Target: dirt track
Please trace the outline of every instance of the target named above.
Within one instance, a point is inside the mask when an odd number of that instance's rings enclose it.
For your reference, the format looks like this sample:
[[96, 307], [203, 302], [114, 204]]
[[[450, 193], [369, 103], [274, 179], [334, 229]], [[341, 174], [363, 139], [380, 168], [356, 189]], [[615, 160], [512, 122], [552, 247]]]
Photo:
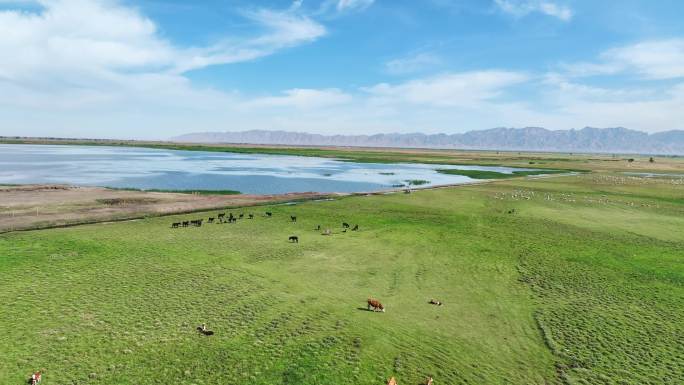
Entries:
[[114, 190], [96, 187], [80, 187], [57, 185], [23, 185], [21, 186], [0, 186], [0, 232], [63, 226], [84, 223], [138, 218], [149, 215], [160, 215], [239, 206], [247, 206], [268, 203], [327, 197], [335, 194], [305, 193], [296, 193], [277, 195], [202, 195]]

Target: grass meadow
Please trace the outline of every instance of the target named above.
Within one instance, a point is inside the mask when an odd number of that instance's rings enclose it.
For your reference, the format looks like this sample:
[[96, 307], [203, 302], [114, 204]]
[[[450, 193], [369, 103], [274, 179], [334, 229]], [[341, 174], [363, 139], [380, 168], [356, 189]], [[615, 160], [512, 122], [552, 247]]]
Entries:
[[[418, 191], [414, 193], [350, 197], [332, 201], [233, 209], [232, 213], [255, 213], [255, 220], [243, 219], [234, 224], [205, 224], [201, 227], [170, 229], [170, 223], [215, 215], [217, 211], [0, 235], [0, 384], [23, 384], [33, 370], [44, 369], [44, 384], [297, 384], [341, 385], [384, 384], [391, 375], [402, 384], [418, 385], [430, 374], [440, 384], [684, 384], [684, 184], [679, 181], [597, 173], [536, 179], [513, 179], [478, 185]], [[386, 313], [365, 311], [368, 296], [382, 300]], [[194, 329], [203, 322], [216, 334], [202, 337]], [[342, 233], [341, 222], [360, 225], [360, 231]], [[315, 227], [332, 228], [332, 236], [322, 236]], [[445, 302], [442, 307], [427, 304], [431, 297]], [[300, 243], [288, 243], [289, 235], [297, 235]]]

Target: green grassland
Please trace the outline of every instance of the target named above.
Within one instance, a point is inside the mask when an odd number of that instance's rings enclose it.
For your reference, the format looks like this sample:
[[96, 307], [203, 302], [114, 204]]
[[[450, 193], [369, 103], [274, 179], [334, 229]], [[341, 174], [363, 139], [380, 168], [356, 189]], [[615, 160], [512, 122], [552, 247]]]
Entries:
[[[681, 179], [651, 179], [596, 173], [538, 179], [508, 179], [486, 184], [386, 195], [360, 196], [328, 201], [232, 210], [257, 214], [255, 219], [171, 230], [170, 222], [212, 215], [216, 212], [0, 235], [0, 384], [22, 384], [33, 369], [45, 368], [44, 384], [383, 384], [392, 375], [402, 384], [418, 385], [429, 374], [440, 384], [684, 384], [684, 184]], [[387, 307], [385, 314], [364, 311], [367, 296], [378, 297]], [[198, 336], [195, 327], [205, 321], [215, 336]], [[360, 225], [360, 231], [341, 233], [342, 221]], [[323, 236], [313, 229], [319, 224], [334, 229], [333, 236]], [[430, 297], [444, 301], [444, 307], [428, 305]], [[291, 234], [300, 236], [299, 244], [286, 241]], [[298, 223], [289, 223], [290, 214], [298, 216]]]

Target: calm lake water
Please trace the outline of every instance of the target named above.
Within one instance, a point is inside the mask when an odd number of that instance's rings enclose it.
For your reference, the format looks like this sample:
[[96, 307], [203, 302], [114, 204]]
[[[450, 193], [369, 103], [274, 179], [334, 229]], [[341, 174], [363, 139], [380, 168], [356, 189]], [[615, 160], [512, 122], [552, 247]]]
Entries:
[[251, 194], [268, 194], [294, 192], [367, 192], [388, 189], [412, 179], [430, 181], [425, 186], [475, 182], [470, 178], [464, 176], [440, 174], [434, 170], [442, 168], [487, 170], [509, 173], [515, 170], [526, 170], [501, 167], [437, 165], [419, 164], [374, 164], [349, 162], [332, 159], [312, 157], [185, 151], [123, 147], [52, 145], [10, 145], [0, 144], [0, 184], [17, 184], [48, 183], [146, 189], [201, 190], [234, 190]]

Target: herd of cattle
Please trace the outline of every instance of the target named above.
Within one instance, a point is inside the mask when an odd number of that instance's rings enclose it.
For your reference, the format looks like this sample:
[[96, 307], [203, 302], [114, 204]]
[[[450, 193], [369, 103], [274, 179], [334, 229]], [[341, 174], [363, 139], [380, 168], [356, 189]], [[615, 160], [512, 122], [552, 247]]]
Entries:
[[[226, 223], [236, 223], [238, 219], [246, 218], [251, 220], [256, 216], [252, 213], [245, 214], [241, 213], [236, 216], [231, 212], [229, 212], [227, 218], [225, 213], [218, 213], [216, 217], [207, 217], [207, 223], [223, 224]], [[204, 222], [204, 218], [171, 223], [171, 228], [201, 227]], [[342, 222], [342, 232], [345, 233], [349, 230], [352, 231], [358, 231], [360, 225], [356, 224], [352, 227], [348, 222]], [[321, 232], [322, 235], [332, 235], [332, 229], [328, 228], [322, 229], [320, 224], [314, 229]], [[288, 242], [299, 243], [299, 236], [293, 235], [288, 238]], [[297, 216], [290, 215], [290, 220], [293, 224], [297, 222]], [[264, 212], [265, 217], [269, 218], [273, 216], [273, 212]]]
[[[231, 212], [227, 218], [225, 213], [220, 213], [215, 217], [209, 217], [207, 220], [208, 223], [216, 223], [220, 224], [227, 223], [236, 223], [238, 219], [242, 219], [245, 217], [244, 213], [240, 213], [236, 218]], [[197, 219], [193, 220], [177, 222], [172, 223], [171, 227], [174, 228], [194, 226], [197, 227], [201, 227], [205, 219]], [[248, 219], [254, 219], [254, 214], [250, 213], [246, 215]], [[268, 217], [272, 216], [272, 212], [267, 212], [264, 214]], [[295, 219], [296, 222], [296, 216]]]

